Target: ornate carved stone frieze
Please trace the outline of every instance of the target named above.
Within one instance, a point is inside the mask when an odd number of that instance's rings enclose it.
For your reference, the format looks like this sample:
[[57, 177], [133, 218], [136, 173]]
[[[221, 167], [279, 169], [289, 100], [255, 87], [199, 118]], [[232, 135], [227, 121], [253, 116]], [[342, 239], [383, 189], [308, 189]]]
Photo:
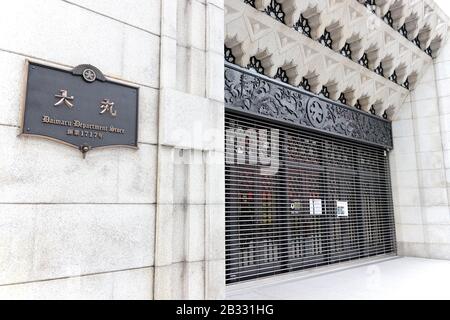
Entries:
[[280, 122], [294, 126], [318, 131], [391, 149], [393, 145], [391, 123], [381, 118], [315, 95], [247, 70], [227, 63], [225, 69], [225, 105], [226, 109], [245, 113]]

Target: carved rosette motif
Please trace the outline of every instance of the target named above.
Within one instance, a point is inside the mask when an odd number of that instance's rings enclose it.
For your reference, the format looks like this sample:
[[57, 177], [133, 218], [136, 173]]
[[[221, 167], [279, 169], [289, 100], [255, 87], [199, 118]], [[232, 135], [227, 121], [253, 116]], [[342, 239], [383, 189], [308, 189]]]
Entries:
[[227, 109], [246, 113], [289, 124], [351, 139], [390, 149], [393, 148], [391, 123], [383, 119], [369, 115], [356, 109], [316, 96], [296, 88], [292, 88], [270, 79], [247, 71], [236, 66], [227, 64], [225, 71], [225, 104]]

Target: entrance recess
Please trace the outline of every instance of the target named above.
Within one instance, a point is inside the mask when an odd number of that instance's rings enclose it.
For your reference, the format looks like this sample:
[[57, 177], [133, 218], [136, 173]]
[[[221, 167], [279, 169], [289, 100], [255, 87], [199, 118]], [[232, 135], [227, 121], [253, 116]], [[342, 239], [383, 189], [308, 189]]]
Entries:
[[396, 252], [396, 245], [389, 163], [387, 148], [368, 141], [364, 143], [361, 139], [345, 139], [340, 135], [333, 135], [326, 132], [286, 124], [239, 110], [237, 104], [231, 104], [228, 98], [225, 126], [226, 141], [226, 283], [232, 283], [357, 259]]

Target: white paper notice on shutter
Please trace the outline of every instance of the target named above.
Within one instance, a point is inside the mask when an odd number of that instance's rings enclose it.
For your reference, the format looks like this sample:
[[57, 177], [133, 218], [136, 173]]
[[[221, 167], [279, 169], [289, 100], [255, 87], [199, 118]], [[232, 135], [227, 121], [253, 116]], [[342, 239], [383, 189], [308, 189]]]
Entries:
[[322, 213], [322, 200], [320, 199], [310, 199], [310, 215], [321, 215]]
[[337, 201], [337, 216], [340, 217], [348, 217], [348, 202], [346, 201]]

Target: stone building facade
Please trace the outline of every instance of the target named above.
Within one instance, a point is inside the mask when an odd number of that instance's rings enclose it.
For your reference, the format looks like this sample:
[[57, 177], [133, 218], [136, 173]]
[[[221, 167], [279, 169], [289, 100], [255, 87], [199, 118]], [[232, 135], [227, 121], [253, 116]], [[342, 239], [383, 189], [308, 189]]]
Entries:
[[[180, 298], [198, 299], [223, 297], [224, 232], [223, 187], [223, 57], [223, 2], [214, 0], [189, 0], [95, 1], [72, 1], [50, 0], [43, 5], [37, 1], [9, 1], [1, 11], [0, 63], [2, 70], [0, 90], [2, 97], [0, 126], [1, 134], [0, 213], [2, 217], [0, 227], [0, 297], [5, 298], [169, 299]], [[70, 68], [86, 63], [96, 66], [109, 78], [140, 87], [138, 150], [114, 148], [91, 151], [84, 160], [78, 150], [46, 140], [20, 136], [20, 105], [25, 92], [24, 80], [26, 59], [61, 68]], [[202, 132], [211, 132], [204, 140]], [[192, 162], [189, 157], [201, 159]]]
[[448, 151], [449, 145], [448, 124], [448, 71], [449, 47], [447, 43], [443, 48], [441, 54], [428, 67], [415, 89], [400, 108], [393, 121], [394, 149], [391, 155], [391, 168], [393, 172], [394, 196], [396, 207], [396, 218], [399, 248], [399, 253], [408, 256], [442, 259], [449, 259], [450, 247], [449, 191]]
[[[230, 193], [225, 179], [225, 124], [227, 103], [224, 98], [224, 55], [228, 67], [255, 69], [255, 61], [261, 67], [260, 76], [267, 80], [275, 78], [290, 90], [294, 88], [340, 105], [353, 108], [392, 125], [392, 148], [389, 152], [396, 239], [396, 255], [450, 259], [450, 100], [450, 46], [446, 44], [449, 18], [431, 0], [277, 0], [126, 0], [122, 1], [48, 0], [45, 7], [34, 0], [9, 1], [0, 13], [0, 64], [3, 71], [0, 77], [0, 169], [0, 298], [167, 299], [220, 299], [225, 297], [226, 280], [226, 195]], [[22, 124], [20, 114], [25, 92], [26, 64], [28, 60], [58, 68], [71, 69], [80, 64], [92, 64], [101, 70], [107, 78], [138, 87], [140, 92], [138, 149], [110, 148], [90, 151], [84, 160], [78, 150], [46, 140], [20, 135]]]
[[393, 128], [393, 150], [389, 152], [397, 239], [397, 252], [401, 255], [442, 259], [449, 259], [449, 219], [447, 153], [448, 143], [446, 112], [448, 47], [446, 40], [448, 36], [448, 18], [433, 1], [280, 1], [250, 1], [228, 0], [226, 4], [225, 26], [225, 43], [236, 64], [245, 67], [256, 57], [266, 75], [275, 79], [283, 71], [290, 85], [297, 87], [307, 81], [309, 91], [319, 95], [325, 87], [330, 100], [344, 100], [346, 105], [353, 106], [391, 120]]

